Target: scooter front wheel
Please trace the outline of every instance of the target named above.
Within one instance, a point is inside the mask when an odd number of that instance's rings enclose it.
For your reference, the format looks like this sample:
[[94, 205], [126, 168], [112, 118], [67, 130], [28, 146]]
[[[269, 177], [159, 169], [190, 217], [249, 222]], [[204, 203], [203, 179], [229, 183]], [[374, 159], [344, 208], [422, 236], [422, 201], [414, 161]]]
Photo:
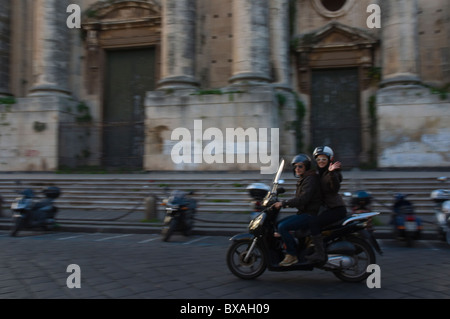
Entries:
[[175, 230], [176, 224], [176, 220], [174, 219], [172, 219], [168, 225], [164, 227], [163, 228], [161, 233], [162, 237], [163, 242], [167, 242]]
[[16, 236], [18, 231], [22, 228], [22, 224], [23, 222], [22, 218], [17, 218], [13, 223], [10, 234], [11, 237], [15, 237]]
[[254, 245], [254, 246], [249, 256], [246, 255], [251, 246], [253, 242], [252, 240], [244, 240], [242, 241], [237, 241], [232, 243], [228, 250], [226, 260], [227, 258], [227, 265], [230, 271], [236, 276], [243, 279], [253, 279], [258, 277], [266, 270], [267, 264], [264, 254], [262, 250], [258, 244]]

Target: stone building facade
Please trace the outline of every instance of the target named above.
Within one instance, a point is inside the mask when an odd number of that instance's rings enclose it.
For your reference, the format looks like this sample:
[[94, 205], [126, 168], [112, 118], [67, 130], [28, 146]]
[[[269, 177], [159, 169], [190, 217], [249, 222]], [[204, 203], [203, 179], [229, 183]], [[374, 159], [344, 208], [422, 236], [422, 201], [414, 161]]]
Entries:
[[63, 167], [92, 166], [107, 168], [139, 170], [257, 170], [276, 166], [279, 157], [289, 158], [299, 152], [311, 152], [315, 146], [325, 144], [332, 146], [345, 167], [450, 167], [450, 99], [448, 95], [450, 80], [450, 3], [445, 0], [182, 0], [0, 0], [0, 171], [53, 171]]

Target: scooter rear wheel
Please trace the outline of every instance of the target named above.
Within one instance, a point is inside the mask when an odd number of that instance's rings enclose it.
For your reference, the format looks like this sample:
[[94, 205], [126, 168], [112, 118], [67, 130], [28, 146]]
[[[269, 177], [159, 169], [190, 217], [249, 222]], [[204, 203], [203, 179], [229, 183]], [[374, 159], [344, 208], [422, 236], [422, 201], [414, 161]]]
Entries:
[[376, 264], [376, 257], [374, 251], [368, 242], [362, 239], [357, 237], [350, 237], [345, 239], [352, 243], [355, 247], [355, 254], [351, 256], [355, 261], [354, 265], [348, 268], [333, 272], [335, 276], [345, 282], [360, 282], [366, 279], [371, 274], [367, 272], [367, 267], [371, 264]]
[[265, 256], [261, 248], [256, 244], [247, 260], [245, 258], [250, 247], [252, 243], [252, 240], [244, 240], [232, 243], [228, 250], [226, 259], [228, 267], [233, 274], [238, 277], [244, 279], [253, 279], [258, 277], [266, 270], [267, 264]]

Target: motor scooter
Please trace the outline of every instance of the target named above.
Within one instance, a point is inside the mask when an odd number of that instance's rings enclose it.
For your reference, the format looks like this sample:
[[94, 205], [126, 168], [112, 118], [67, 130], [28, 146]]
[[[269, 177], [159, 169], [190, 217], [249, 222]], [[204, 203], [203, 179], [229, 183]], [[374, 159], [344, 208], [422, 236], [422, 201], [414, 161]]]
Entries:
[[[450, 191], [447, 189], [438, 189], [433, 191], [432, 191], [430, 196], [435, 204], [435, 215], [438, 232], [440, 239], [446, 242], [450, 245]], [[448, 177], [439, 177], [437, 180], [441, 182], [446, 182]]]
[[161, 232], [163, 242], [164, 241], [168, 241], [172, 234], [176, 231], [182, 232], [184, 236], [189, 236], [191, 234], [194, 224], [194, 218], [197, 206], [197, 202], [193, 197], [192, 199], [193, 192], [186, 192], [178, 190], [173, 190], [167, 198], [164, 199], [162, 203], [165, 207], [165, 212], [164, 225]]
[[410, 247], [413, 245], [414, 241], [420, 239], [422, 228], [422, 222], [420, 218], [416, 216], [413, 205], [407, 198], [411, 194], [396, 193], [394, 196], [394, 203], [392, 207], [392, 213], [393, 211], [391, 222], [393, 226], [394, 236], [397, 238], [405, 240], [408, 247]]
[[[350, 209], [353, 214], [359, 214], [371, 212], [370, 204], [371, 204], [373, 198], [371, 193], [367, 191], [363, 190], [359, 190], [352, 192], [345, 192], [343, 196], [350, 197]], [[367, 230], [373, 233], [373, 223], [372, 218], [369, 218], [367, 224]]]
[[56, 228], [56, 222], [55, 217], [58, 210], [56, 206], [54, 206], [54, 201], [60, 196], [61, 192], [59, 188], [54, 186], [52, 186], [43, 190], [44, 198], [38, 201], [35, 200], [35, 195], [32, 189], [25, 189], [19, 192], [22, 196], [15, 199], [11, 204], [12, 214], [12, 226], [10, 234], [12, 236], [16, 236], [19, 230], [24, 229], [42, 228], [45, 230], [50, 230]]
[[231, 243], [226, 255], [227, 265], [232, 274], [243, 279], [253, 279], [263, 274], [266, 269], [273, 271], [289, 271], [306, 270], [310, 271], [316, 268], [331, 272], [338, 278], [347, 282], [359, 282], [366, 279], [370, 275], [367, 271], [367, 267], [371, 264], [376, 264], [375, 250], [381, 254], [381, 250], [372, 233], [368, 232], [366, 228], [368, 219], [379, 214], [378, 212], [354, 214], [321, 229], [324, 240], [324, 246], [328, 257], [325, 262], [317, 263], [310, 263], [305, 257], [314, 252], [310, 234], [303, 231], [294, 232], [297, 243], [297, 251], [298, 263], [288, 266], [280, 266], [279, 264], [284, 257], [284, 244], [281, 237], [274, 236], [277, 226], [280, 210], [273, 208], [273, 204], [278, 201], [278, 195], [286, 191], [278, 185], [285, 161], [282, 160], [274, 179], [271, 189], [262, 201], [263, 211], [255, 218], [251, 220], [248, 226], [248, 233], [239, 234], [234, 236], [230, 239]]

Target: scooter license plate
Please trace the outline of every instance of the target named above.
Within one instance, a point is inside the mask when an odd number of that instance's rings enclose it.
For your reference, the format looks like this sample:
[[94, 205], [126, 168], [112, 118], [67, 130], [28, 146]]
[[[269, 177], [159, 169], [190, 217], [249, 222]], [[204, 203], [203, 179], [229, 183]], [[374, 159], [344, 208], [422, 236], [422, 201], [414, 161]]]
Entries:
[[415, 222], [410, 221], [406, 221], [405, 224], [405, 230], [410, 231], [415, 231], [417, 229], [416, 224]]
[[19, 202], [15, 202], [11, 204], [11, 209], [14, 210], [18, 210], [26, 208], [26, 204], [24, 203]]
[[168, 216], [165, 216], [164, 221], [165, 224], [167, 224], [171, 221], [172, 217]]

